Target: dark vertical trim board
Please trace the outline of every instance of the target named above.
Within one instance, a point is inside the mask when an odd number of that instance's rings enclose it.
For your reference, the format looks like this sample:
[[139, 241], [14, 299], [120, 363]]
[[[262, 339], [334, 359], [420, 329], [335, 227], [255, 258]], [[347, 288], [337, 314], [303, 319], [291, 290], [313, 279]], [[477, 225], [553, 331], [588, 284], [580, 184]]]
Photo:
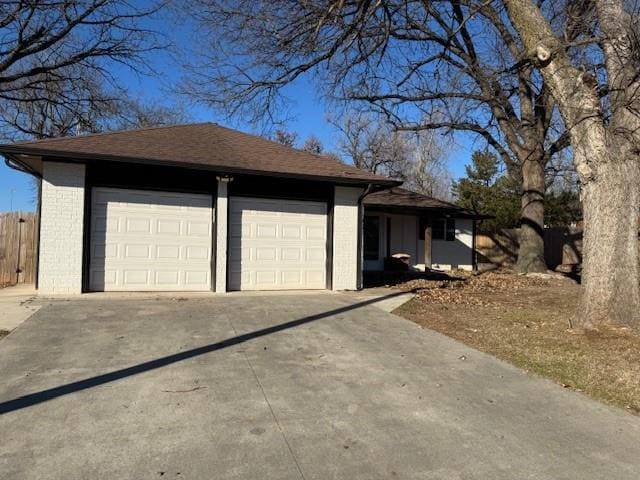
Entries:
[[386, 256], [387, 258], [391, 256], [391, 217], [387, 216], [386, 217]]
[[474, 218], [474, 220], [472, 220], [472, 253], [471, 251], [472, 259], [472, 269], [473, 271], [477, 271], [478, 267], [478, 263], [477, 258], [478, 258], [476, 246], [477, 226], [477, 222]]
[[333, 289], [333, 241], [334, 219], [335, 193], [335, 187], [331, 189], [332, 193], [327, 196], [327, 228], [326, 251], [326, 287], [329, 291]]
[[212, 217], [211, 222], [212, 220], [211, 258], [210, 265], [210, 291], [215, 292], [216, 278], [217, 248], [217, 235], [218, 223], [217, 219], [218, 211], [217, 198], [218, 186], [217, 181], [210, 193], [211, 197]]
[[82, 264], [82, 293], [90, 292], [90, 266], [91, 234], [92, 190], [93, 186], [91, 181], [91, 177], [89, 173], [90, 169], [89, 165], [85, 165], [84, 205], [83, 226], [83, 241]]
[[36, 236], [37, 240], [36, 251], [35, 274], [35, 285], [36, 291], [39, 287], [39, 281], [40, 259], [41, 228], [42, 197], [42, 184], [43, 180], [42, 177], [36, 177], [38, 180], [38, 194], [37, 217], [37, 232]]

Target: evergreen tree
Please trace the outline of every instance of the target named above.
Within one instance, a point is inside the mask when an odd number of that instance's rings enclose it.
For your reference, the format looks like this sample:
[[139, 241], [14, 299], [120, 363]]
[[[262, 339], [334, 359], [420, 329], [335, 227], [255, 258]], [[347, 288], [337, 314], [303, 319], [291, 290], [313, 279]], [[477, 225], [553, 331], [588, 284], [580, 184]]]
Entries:
[[488, 151], [475, 151], [472, 156], [472, 164], [465, 167], [466, 176], [453, 184], [453, 193], [459, 206], [485, 214], [494, 216], [495, 218], [482, 221], [480, 227], [483, 231], [492, 232], [506, 228], [516, 228], [519, 224], [521, 197], [518, 182], [500, 172], [500, 162], [496, 155]]

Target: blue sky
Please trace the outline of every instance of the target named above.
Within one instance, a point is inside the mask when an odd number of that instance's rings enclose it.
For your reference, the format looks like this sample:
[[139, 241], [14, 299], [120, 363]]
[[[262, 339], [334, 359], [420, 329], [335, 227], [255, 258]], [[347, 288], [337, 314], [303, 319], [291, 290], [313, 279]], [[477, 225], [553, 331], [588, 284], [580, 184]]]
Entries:
[[[287, 130], [298, 132], [300, 143], [312, 134], [318, 137], [327, 151], [336, 150], [338, 135], [333, 126], [327, 122], [328, 107], [316, 93], [312, 79], [304, 78], [287, 88], [287, 95], [292, 101], [290, 116], [291, 120], [285, 126]], [[172, 87], [179, 81], [181, 73], [179, 68], [168, 54], [158, 51], [149, 59], [158, 76], [141, 76], [133, 73], [120, 66], [114, 68], [114, 74], [120, 79], [120, 83], [128, 88], [132, 95], [140, 99], [161, 103], [173, 98]], [[19, 210], [35, 210], [34, 196], [28, 175], [12, 170], [2, 161], [0, 165], [0, 211]], [[455, 179], [464, 174], [464, 166], [468, 161], [475, 146], [473, 137], [466, 135], [459, 135], [450, 153], [449, 166]], [[192, 121], [212, 121], [249, 132], [253, 131], [251, 126], [240, 119], [229, 122], [225, 120], [224, 116], [201, 105], [194, 105], [187, 108], [187, 114]], [[176, 43], [186, 45], [188, 41], [184, 31], [165, 20], [160, 22], [155, 26]]]

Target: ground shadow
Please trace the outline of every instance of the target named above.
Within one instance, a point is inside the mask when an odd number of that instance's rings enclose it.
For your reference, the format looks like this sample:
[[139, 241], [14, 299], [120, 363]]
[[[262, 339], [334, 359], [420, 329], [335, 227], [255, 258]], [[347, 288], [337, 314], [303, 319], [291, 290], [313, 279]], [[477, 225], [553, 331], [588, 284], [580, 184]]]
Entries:
[[359, 302], [269, 327], [233, 337], [226, 340], [170, 355], [104, 374], [88, 378], [26, 395], [0, 403], [0, 415], [22, 409], [73, 393], [167, 366], [172, 364], [226, 348], [241, 344], [250, 340], [258, 338], [303, 325], [335, 315], [376, 303], [397, 296], [402, 295], [407, 292], [394, 292], [384, 296]]

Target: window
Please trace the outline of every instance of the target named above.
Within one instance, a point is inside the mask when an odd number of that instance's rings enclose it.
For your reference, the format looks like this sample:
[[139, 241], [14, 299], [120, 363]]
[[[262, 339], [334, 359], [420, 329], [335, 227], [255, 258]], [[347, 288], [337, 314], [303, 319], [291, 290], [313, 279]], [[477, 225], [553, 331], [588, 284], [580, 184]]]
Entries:
[[445, 240], [446, 223], [446, 219], [434, 219], [432, 227], [432, 240]]
[[446, 241], [455, 241], [456, 227], [455, 223], [455, 219], [450, 218], [446, 220]]
[[380, 233], [380, 221], [379, 217], [373, 216], [364, 216], [363, 237], [364, 260], [379, 260]]
[[456, 228], [455, 219], [449, 218], [447, 219], [442, 218], [433, 220], [432, 233], [432, 240], [451, 241], [455, 241]]

